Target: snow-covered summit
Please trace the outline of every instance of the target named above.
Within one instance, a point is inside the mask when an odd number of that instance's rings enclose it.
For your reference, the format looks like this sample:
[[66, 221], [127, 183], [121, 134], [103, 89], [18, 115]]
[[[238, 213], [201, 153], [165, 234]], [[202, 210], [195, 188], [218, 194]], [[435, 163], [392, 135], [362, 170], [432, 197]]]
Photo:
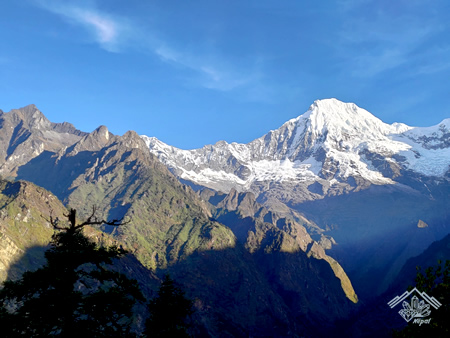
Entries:
[[312, 129], [322, 133], [326, 130], [331, 131], [338, 134], [348, 132], [357, 135], [364, 133], [366, 137], [378, 137], [378, 134], [386, 135], [393, 133], [401, 133], [412, 128], [402, 123], [396, 123], [392, 125], [386, 124], [366, 110], [359, 107], [353, 103], [345, 103], [336, 99], [327, 99], [323, 100], [318, 100], [313, 103], [307, 112], [297, 119], [308, 120]]
[[[314, 102], [306, 113], [288, 121], [278, 129], [270, 132], [266, 135], [250, 143], [251, 144], [265, 142], [270, 139], [269, 145], [275, 153], [270, 155], [278, 157], [287, 157], [292, 160], [302, 159], [311, 152], [321, 147], [329, 148], [353, 148], [365, 142], [384, 140], [390, 135], [402, 133], [413, 128], [404, 124], [396, 123], [390, 125], [383, 122], [365, 110], [360, 108], [353, 103], [345, 103], [335, 99], [325, 99]], [[275, 143], [277, 146], [273, 150]]]
[[412, 171], [421, 175], [442, 177], [449, 171], [450, 157], [450, 118], [436, 126], [427, 128], [414, 128], [401, 123], [387, 124], [365, 110], [352, 103], [345, 103], [335, 99], [316, 100], [305, 113], [284, 123], [281, 127], [247, 144], [221, 142], [198, 149], [190, 150], [182, 150], [165, 144], [155, 138], [143, 137], [151, 151], [179, 177], [214, 189], [227, 192], [232, 188], [239, 190], [255, 190], [255, 185], [261, 186], [261, 182], [288, 182], [295, 184], [309, 185], [319, 181], [328, 185], [349, 183], [362, 180], [371, 184], [394, 184], [396, 178], [406, 171]]

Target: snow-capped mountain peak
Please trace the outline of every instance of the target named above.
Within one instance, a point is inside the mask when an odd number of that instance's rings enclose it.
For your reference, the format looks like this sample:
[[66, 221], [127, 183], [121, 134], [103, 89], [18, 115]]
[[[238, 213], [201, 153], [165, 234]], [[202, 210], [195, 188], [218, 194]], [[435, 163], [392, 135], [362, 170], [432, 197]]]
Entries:
[[387, 124], [365, 110], [352, 103], [345, 103], [335, 99], [316, 100], [305, 113], [284, 123], [281, 127], [247, 144], [221, 142], [193, 150], [183, 150], [169, 146], [154, 138], [142, 136], [151, 151], [179, 177], [207, 187], [226, 192], [233, 188], [239, 191], [250, 190], [256, 192], [266, 189], [263, 182], [299, 184], [306, 186], [319, 182], [326, 189], [333, 186], [349, 185], [353, 188], [361, 184], [394, 184], [396, 177], [409, 170], [422, 175], [443, 177], [448, 171], [450, 162], [449, 119], [434, 127], [424, 128], [414, 128], [401, 123]]
[[300, 116], [300, 118], [309, 119], [311, 125], [315, 130], [324, 131], [324, 129], [331, 130], [336, 132], [345, 131], [358, 133], [363, 132], [370, 134], [368, 135], [379, 133], [384, 135], [392, 133], [396, 133], [403, 132], [411, 128], [404, 124], [397, 123], [393, 125], [386, 124], [366, 110], [359, 107], [353, 103], [345, 103], [335, 99], [327, 99], [323, 100], [316, 100], [306, 113]]

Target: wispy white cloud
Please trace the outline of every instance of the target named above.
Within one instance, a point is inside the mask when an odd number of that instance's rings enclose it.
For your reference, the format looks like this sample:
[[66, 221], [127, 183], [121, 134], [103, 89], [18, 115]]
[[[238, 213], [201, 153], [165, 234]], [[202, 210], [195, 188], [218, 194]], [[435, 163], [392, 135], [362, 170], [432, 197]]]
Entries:
[[78, 10], [73, 12], [76, 18], [82, 23], [93, 28], [97, 37], [97, 40], [102, 44], [108, 44], [115, 43], [118, 37], [118, 27], [117, 23], [98, 14], [87, 10]]
[[260, 76], [256, 73], [251, 72], [244, 72], [238, 75], [236, 70], [228, 69], [224, 68], [218, 69], [213, 66], [207, 65], [209, 66], [202, 66], [199, 68], [204, 78], [202, 82], [203, 86], [207, 88], [217, 90], [224, 91], [228, 91], [239, 88], [243, 88], [249, 86], [254, 86]]
[[187, 52], [182, 52], [169, 47], [165, 44], [154, 48], [154, 53], [159, 56], [162, 61], [175, 64], [190, 69], [197, 73], [195, 83], [205, 88], [222, 91], [229, 91], [234, 89], [241, 88], [251, 85], [257, 81], [260, 77], [259, 71], [254, 69], [248, 69], [244, 71], [236, 69], [239, 67], [228, 63], [218, 55], [202, 55], [201, 53], [191, 54]]
[[180, 61], [180, 57], [177, 52], [176, 52], [166, 46], [162, 45], [157, 47], [152, 47], [152, 51], [157, 55], [164, 61], [168, 62], [183, 63]]
[[[262, 86], [258, 82], [261, 78], [261, 72], [257, 65], [258, 61], [254, 60], [253, 65], [238, 65], [228, 60], [226, 56], [213, 50], [203, 51], [198, 48], [192, 53], [192, 47], [185, 46], [183, 42], [159, 36], [147, 24], [139, 25], [138, 21], [134, 22], [130, 19], [126, 20], [120, 16], [102, 12], [98, 7], [95, 0], [66, 1], [46, 0], [35, 0], [40, 7], [63, 18], [72, 24], [85, 28], [89, 33], [95, 42], [107, 51], [118, 52], [125, 46], [130, 47], [135, 51], [156, 56], [163, 62], [176, 67], [182, 67], [191, 71], [185, 78], [186, 84], [221, 91], [229, 91], [237, 89], [245, 89], [250, 93], [250, 86]], [[249, 99], [254, 100], [255, 95], [249, 95]]]
[[62, 17], [71, 23], [85, 28], [91, 35], [94, 40], [105, 50], [113, 52], [117, 52], [120, 47], [119, 45], [127, 29], [126, 26], [122, 20], [102, 12], [96, 8], [94, 3], [90, 2], [55, 1], [49, 0], [39, 0], [35, 2], [42, 8]]

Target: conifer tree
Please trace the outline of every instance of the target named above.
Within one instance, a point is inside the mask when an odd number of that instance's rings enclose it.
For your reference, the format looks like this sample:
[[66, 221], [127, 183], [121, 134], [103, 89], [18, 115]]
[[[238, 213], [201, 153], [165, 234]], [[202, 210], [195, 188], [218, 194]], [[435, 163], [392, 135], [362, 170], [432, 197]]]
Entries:
[[193, 302], [185, 296], [185, 294], [174, 282], [168, 274], [166, 274], [156, 297], [150, 301], [148, 307], [150, 314], [150, 316], [146, 322], [146, 335], [149, 337], [165, 337], [169, 338], [182, 337], [189, 337], [187, 330], [188, 328], [187, 319], [193, 312], [192, 308]]
[[51, 217], [50, 221], [55, 230], [49, 249], [45, 252], [46, 264], [41, 268], [33, 272], [26, 272], [19, 281], [5, 281], [0, 292], [0, 324], [2, 337], [46, 337], [54, 335], [62, 337], [131, 337], [130, 326], [132, 318], [132, 309], [136, 301], [143, 301], [143, 297], [135, 280], [130, 280], [124, 275], [109, 268], [112, 260], [124, 256], [126, 251], [116, 246], [99, 247], [81, 232], [86, 225], [107, 224], [117, 226], [124, 224], [121, 220], [106, 221], [95, 218], [95, 207], [92, 214], [85, 222], [77, 224], [76, 211], [72, 209], [66, 216], [68, 220], [68, 227], [62, 227], [59, 220]]

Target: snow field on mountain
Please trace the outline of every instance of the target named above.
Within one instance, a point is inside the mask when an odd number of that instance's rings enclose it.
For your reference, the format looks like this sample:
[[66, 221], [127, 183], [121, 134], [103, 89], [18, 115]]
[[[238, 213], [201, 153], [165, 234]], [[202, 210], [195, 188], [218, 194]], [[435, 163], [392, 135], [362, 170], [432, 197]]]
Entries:
[[345, 182], [349, 176], [361, 177], [375, 184], [392, 184], [396, 182], [379, 172], [370, 160], [376, 154], [378, 163], [383, 160], [387, 163], [397, 163], [406, 170], [410, 170], [426, 176], [443, 176], [449, 170], [450, 158], [449, 138], [450, 132], [450, 119], [445, 120], [436, 126], [424, 128], [411, 127], [401, 123], [386, 124], [367, 111], [351, 103], [345, 103], [334, 99], [316, 100], [306, 113], [288, 121], [279, 128], [247, 144], [231, 143], [220, 141], [215, 144], [192, 150], [182, 150], [165, 144], [155, 138], [143, 137], [151, 152], [155, 155], [181, 178], [214, 188], [222, 186], [234, 187], [238, 190], [247, 189], [255, 182], [270, 181], [274, 182], [291, 181], [300, 182], [317, 180], [322, 172], [332, 182]]
[[224, 182], [232, 183], [243, 187], [246, 185], [247, 181], [241, 179], [237, 176], [231, 173], [227, 173], [223, 171], [214, 171], [208, 168], [206, 168], [197, 173], [196, 171], [182, 169], [182, 174], [181, 172], [180, 178], [192, 181], [198, 184], [204, 184], [206, 185], [211, 183]]
[[434, 149], [427, 149], [416, 143], [411, 142], [412, 144], [410, 149], [401, 151], [397, 154], [406, 158], [406, 167], [415, 172], [428, 176], [443, 176], [450, 168], [450, 148]]
[[202, 169], [198, 172], [181, 168], [182, 172], [179, 176], [183, 179], [190, 180], [200, 184], [204, 184], [215, 183], [223, 181], [233, 183], [245, 189], [250, 187], [252, 183], [257, 182], [271, 181], [276, 182], [280, 182], [288, 180], [305, 181], [313, 181], [318, 178], [318, 173], [321, 169], [322, 164], [311, 158], [303, 162], [297, 161], [293, 162], [288, 159], [272, 161], [264, 160], [250, 163], [245, 165], [250, 171], [249, 176], [244, 180], [233, 173], [228, 173], [222, 170], [216, 171], [209, 168]]
[[394, 182], [389, 178], [385, 177], [372, 166], [368, 160], [356, 153], [342, 152], [331, 149], [328, 154], [329, 158], [338, 163], [338, 172], [336, 173], [336, 177], [345, 180], [351, 176], [362, 177], [376, 184], [393, 184]]

